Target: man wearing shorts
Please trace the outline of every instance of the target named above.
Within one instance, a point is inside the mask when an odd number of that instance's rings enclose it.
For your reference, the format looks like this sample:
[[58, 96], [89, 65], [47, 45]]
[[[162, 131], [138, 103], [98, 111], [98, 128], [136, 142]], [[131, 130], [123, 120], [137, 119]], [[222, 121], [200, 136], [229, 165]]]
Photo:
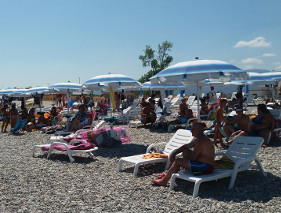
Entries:
[[[214, 164], [215, 150], [213, 145], [210, 139], [203, 133], [204, 127], [202, 123], [194, 123], [191, 130], [192, 134], [195, 138], [193, 141], [178, 148], [172, 155], [171, 160], [172, 165], [165, 176], [161, 178], [156, 178], [152, 179], [152, 183], [162, 186], [166, 186], [173, 173], [178, 172], [181, 167], [192, 171], [192, 172], [196, 171], [205, 172], [211, 173], [213, 169]], [[175, 159], [176, 155], [182, 153], [183, 157]], [[193, 151], [189, 149], [193, 147]]]

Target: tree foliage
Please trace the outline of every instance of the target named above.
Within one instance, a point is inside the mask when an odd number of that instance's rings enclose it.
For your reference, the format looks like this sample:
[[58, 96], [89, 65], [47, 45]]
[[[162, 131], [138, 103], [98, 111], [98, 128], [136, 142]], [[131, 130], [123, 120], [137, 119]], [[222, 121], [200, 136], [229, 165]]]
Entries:
[[148, 67], [152, 68], [138, 80], [142, 83], [149, 81], [150, 77], [151, 77], [169, 66], [173, 59], [173, 57], [167, 54], [169, 53], [166, 52], [170, 51], [173, 46], [172, 42], [164, 41], [166, 42], [162, 42], [162, 45], [158, 44], [158, 50], [156, 55], [155, 53], [156, 51], [152, 49], [150, 45], [146, 45], [146, 49], [144, 51], [144, 55], [140, 55], [139, 58], [142, 62], [143, 67]]

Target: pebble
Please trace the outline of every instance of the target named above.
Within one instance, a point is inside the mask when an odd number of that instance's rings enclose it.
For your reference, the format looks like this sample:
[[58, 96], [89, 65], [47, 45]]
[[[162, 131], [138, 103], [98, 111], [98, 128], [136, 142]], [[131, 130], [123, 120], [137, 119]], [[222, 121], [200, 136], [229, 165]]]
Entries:
[[[193, 184], [183, 181], [177, 183], [173, 192], [167, 188], [151, 186], [150, 181], [155, 173], [161, 172], [163, 165], [159, 164], [141, 167], [139, 177], [135, 178], [132, 173], [134, 168], [129, 164], [125, 164], [122, 172], [117, 172], [117, 167], [120, 157], [144, 153], [148, 145], [159, 142], [168, 141], [174, 133], [169, 133], [159, 130], [140, 128], [127, 128], [128, 135], [132, 138], [132, 142], [124, 144], [120, 147], [109, 149], [99, 149], [93, 159], [85, 155], [74, 155], [75, 163], [69, 163], [68, 157], [63, 153], [53, 154], [50, 159], [46, 159], [46, 154], [36, 151], [36, 157], [32, 157], [32, 148], [34, 144], [45, 144], [50, 136], [38, 132], [26, 133], [19, 135], [0, 134], [0, 142], [1, 146], [0, 153], [0, 212], [263, 212], [280, 211], [281, 201], [281, 192], [280, 188], [281, 176], [280, 164], [281, 160], [281, 141], [277, 141], [275, 145], [259, 151], [257, 155], [261, 160], [267, 176], [263, 177], [258, 171], [248, 171], [238, 174], [233, 191], [227, 189], [230, 178], [201, 184], [198, 198], [192, 198]], [[218, 147], [216, 151], [222, 151]]]

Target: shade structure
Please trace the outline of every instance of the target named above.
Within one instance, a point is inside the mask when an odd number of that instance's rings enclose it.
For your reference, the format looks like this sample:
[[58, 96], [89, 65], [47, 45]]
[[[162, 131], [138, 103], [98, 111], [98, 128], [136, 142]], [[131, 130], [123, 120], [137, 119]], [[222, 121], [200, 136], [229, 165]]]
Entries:
[[25, 95], [27, 96], [31, 96], [35, 94], [42, 94], [47, 92], [48, 91], [48, 87], [33, 87], [35, 88], [30, 88], [25, 91]]
[[[226, 82], [231, 80], [231, 78], [238, 80], [247, 79], [248, 77], [247, 73], [243, 71], [239, 68], [233, 65], [223, 61], [217, 60], [195, 60], [189, 61], [179, 63], [169, 67], [163, 70], [155, 75], [150, 79], [153, 84], [160, 84], [166, 85], [179, 84], [189, 86], [196, 85], [197, 89], [197, 97], [201, 97], [200, 96], [200, 86], [204, 85], [206, 80], [211, 81]], [[200, 120], [199, 98], [197, 98], [197, 119]]]
[[244, 80], [238, 80], [232, 79], [231, 82], [226, 82], [225, 85], [256, 85], [269, 83], [273, 83], [274, 81], [274, 79], [269, 76], [263, 75], [262, 73], [248, 72], [249, 78]]
[[183, 91], [186, 87], [183, 85], [165, 85], [157, 84], [153, 84], [149, 81], [144, 83], [143, 83], [141, 88], [144, 90], [178, 90], [183, 89]]
[[274, 83], [278, 83], [281, 79], [281, 72], [269, 71], [271, 72], [267, 72], [260, 74], [265, 77], [270, 78], [273, 80], [272, 93], [273, 93], [272, 96], [273, 100], [275, 98], [275, 94]]
[[[140, 89], [141, 85], [141, 83], [134, 79], [130, 77], [120, 74], [109, 74], [105, 75], [100, 75], [92, 78], [83, 83], [83, 86], [90, 90], [95, 91], [110, 92], [110, 88], [114, 89], [115, 91], [125, 89], [123, 90], [130, 89]], [[111, 100], [111, 105], [113, 101], [113, 96], [111, 95], [110, 94]]]
[[59, 83], [51, 85], [48, 89], [48, 92], [51, 93], [63, 93], [67, 95], [67, 113], [69, 116], [69, 100], [71, 93], [75, 92], [76, 91], [81, 91], [82, 89], [82, 88], [81, 84], [76, 83], [72, 83], [69, 82], [65, 83]]
[[4, 90], [0, 90], [0, 95], [3, 95], [8, 96], [13, 93], [14, 93], [16, 89], [2, 89]]
[[141, 88], [141, 83], [134, 79], [124, 75], [120, 74], [108, 74], [106, 75], [100, 75], [92, 78], [83, 83], [83, 87], [84, 85], [87, 89], [94, 90], [101, 90], [101, 88], [108, 87], [106, 88], [113, 87], [114, 90], [118, 89]]

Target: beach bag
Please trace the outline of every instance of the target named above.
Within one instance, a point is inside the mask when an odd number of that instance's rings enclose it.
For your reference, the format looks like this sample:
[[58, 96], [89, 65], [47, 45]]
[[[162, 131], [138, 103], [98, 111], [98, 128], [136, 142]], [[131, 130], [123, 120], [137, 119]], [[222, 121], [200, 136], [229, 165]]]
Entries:
[[109, 129], [111, 130], [104, 131], [99, 134], [95, 135], [95, 141], [98, 147], [102, 147], [109, 148], [117, 146], [122, 145], [122, 142], [119, 133], [113, 129]]

